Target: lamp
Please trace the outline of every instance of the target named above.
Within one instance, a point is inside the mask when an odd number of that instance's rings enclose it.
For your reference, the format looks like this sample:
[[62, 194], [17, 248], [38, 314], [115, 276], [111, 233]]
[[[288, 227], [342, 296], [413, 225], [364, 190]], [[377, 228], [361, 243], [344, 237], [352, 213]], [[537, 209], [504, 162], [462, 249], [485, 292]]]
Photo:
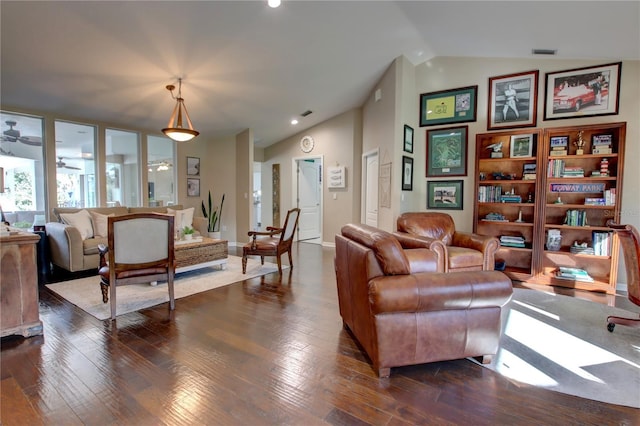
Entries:
[[[180, 142], [188, 141], [199, 135], [198, 131], [194, 130], [181, 94], [181, 89], [182, 79], [178, 78], [179, 85], [178, 96], [174, 98], [173, 91], [176, 87], [173, 85], [167, 85], [166, 89], [170, 91], [172, 98], [177, 101], [170, 119], [167, 128], [161, 129], [163, 133], [173, 140]], [[182, 110], [189, 128], [183, 128]]]

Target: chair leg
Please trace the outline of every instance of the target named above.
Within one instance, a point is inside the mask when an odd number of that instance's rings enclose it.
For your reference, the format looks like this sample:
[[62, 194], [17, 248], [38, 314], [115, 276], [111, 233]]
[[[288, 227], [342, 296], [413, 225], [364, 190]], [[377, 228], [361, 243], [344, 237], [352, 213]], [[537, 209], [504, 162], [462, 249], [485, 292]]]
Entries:
[[381, 378], [388, 378], [390, 375], [390, 368], [381, 368], [379, 369], [378, 370], [378, 376]]
[[277, 263], [279, 274], [282, 275], [281, 257], [281, 255], [277, 255], [276, 257], [277, 259]]
[[242, 271], [244, 275], [246, 273], [247, 259], [247, 255], [245, 254], [243, 254], [242, 261]]
[[261, 265], [264, 265], [264, 256], [261, 256]]
[[101, 278], [100, 285], [102, 295], [102, 299], [103, 303], [107, 303], [109, 299], [109, 285], [108, 281], [103, 278]]
[[290, 267], [293, 268], [292, 253], [290, 248], [288, 251], [288, 256]]
[[116, 285], [114, 284], [115, 285], [110, 285], [110, 296], [111, 300], [110, 301], [111, 315], [111, 319], [114, 320], [116, 319]]

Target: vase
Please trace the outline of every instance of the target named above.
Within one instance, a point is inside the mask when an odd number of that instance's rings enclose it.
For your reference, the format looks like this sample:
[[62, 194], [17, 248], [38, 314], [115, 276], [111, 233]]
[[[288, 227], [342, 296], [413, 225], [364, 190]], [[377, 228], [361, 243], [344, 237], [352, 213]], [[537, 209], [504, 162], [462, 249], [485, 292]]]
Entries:
[[184, 240], [192, 240], [193, 234], [184, 234]]
[[217, 239], [217, 240], [221, 239], [221, 232], [219, 231], [215, 231], [217, 232], [208, 232], [208, 237], [212, 239]]

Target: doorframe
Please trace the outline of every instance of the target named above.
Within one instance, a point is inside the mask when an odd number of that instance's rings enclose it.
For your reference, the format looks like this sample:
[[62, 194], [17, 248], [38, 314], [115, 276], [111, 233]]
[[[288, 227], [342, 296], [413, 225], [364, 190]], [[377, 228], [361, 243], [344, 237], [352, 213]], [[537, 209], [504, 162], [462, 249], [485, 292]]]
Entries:
[[[324, 244], [323, 243], [324, 211], [324, 180], [323, 176], [324, 172], [324, 155], [316, 155], [314, 156], [292, 157], [292, 162], [291, 189], [292, 187], [291, 196], [291, 205], [298, 208], [298, 201], [297, 197], [298, 193], [298, 178], [297, 171], [298, 161], [313, 160], [319, 160], [320, 164], [320, 207], [319, 211], [320, 217], [320, 245]], [[296, 235], [295, 241], [299, 241], [299, 231]]]
[[362, 172], [361, 181], [361, 223], [366, 223], [366, 216], [367, 178], [367, 160], [369, 157], [374, 155], [378, 157], [378, 165], [380, 164], [379, 147], [371, 150], [367, 151], [362, 154], [362, 163], [361, 168]]

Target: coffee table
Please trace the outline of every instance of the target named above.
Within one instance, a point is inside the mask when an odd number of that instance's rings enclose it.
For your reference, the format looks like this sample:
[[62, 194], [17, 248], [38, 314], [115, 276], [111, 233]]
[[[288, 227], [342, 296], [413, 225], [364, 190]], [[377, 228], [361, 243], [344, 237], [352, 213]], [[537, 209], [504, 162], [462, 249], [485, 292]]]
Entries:
[[203, 237], [193, 241], [176, 241], [174, 244], [174, 255], [176, 263], [176, 273], [184, 272], [211, 266], [218, 266], [222, 269], [226, 268], [228, 253], [228, 240], [220, 240]]

